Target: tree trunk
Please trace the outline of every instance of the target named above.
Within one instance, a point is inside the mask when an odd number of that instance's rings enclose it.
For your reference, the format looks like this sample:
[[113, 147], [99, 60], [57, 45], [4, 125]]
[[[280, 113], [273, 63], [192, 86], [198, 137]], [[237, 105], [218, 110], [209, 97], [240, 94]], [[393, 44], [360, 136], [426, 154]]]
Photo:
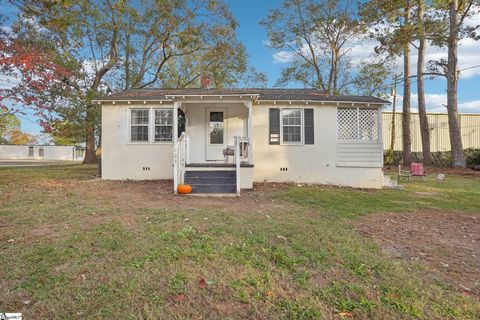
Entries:
[[418, 52], [417, 71], [417, 83], [418, 105], [420, 123], [421, 137], [422, 141], [423, 161], [424, 165], [430, 165], [432, 162], [430, 147], [430, 131], [427, 114], [425, 100], [424, 77], [423, 75], [425, 67], [425, 55], [427, 42], [425, 38], [423, 26], [424, 6], [423, 0], [418, 0], [418, 16], [417, 23], [419, 26], [419, 36], [418, 34], [419, 42]]
[[[410, 88], [410, 51], [409, 42], [404, 44], [404, 75], [403, 104], [402, 127], [402, 133], [403, 155], [403, 165], [410, 165], [412, 161], [411, 154], [411, 130], [410, 125], [411, 121], [410, 106], [410, 95], [411, 97]], [[407, 12], [405, 17], [409, 17], [409, 12]]]
[[85, 164], [91, 164], [97, 162], [96, 154], [95, 141], [95, 112], [94, 107], [91, 103], [87, 106], [86, 125], [85, 129], [86, 131], [86, 145], [85, 156], [83, 162]]
[[390, 164], [395, 164], [394, 150], [395, 146], [396, 128], [396, 99], [397, 79], [397, 75], [395, 75], [394, 78], [394, 85], [392, 91], [393, 100], [392, 107], [391, 131], [390, 151], [389, 152]]
[[447, 107], [452, 159], [452, 166], [455, 168], [464, 168], [466, 165], [466, 160], [463, 151], [463, 147], [458, 117], [457, 95], [458, 87], [458, 63], [457, 59], [458, 39], [459, 28], [458, 13], [458, 0], [452, 0], [449, 9], [449, 27], [448, 50], [447, 85]]

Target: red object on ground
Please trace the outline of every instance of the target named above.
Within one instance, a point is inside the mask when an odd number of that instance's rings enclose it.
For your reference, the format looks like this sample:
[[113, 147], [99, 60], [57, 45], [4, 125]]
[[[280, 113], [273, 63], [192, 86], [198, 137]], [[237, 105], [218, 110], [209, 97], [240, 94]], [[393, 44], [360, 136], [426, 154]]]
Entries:
[[412, 176], [425, 176], [424, 168], [422, 163], [412, 163], [411, 166], [411, 170]]

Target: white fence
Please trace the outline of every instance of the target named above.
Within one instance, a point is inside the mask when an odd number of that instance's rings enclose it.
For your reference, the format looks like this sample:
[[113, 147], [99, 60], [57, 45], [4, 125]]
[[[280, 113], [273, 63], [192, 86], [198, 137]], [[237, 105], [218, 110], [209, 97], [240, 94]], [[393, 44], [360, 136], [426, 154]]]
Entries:
[[[431, 152], [449, 151], [450, 149], [448, 118], [447, 114], [441, 113], [428, 113], [428, 118], [431, 140]], [[464, 149], [469, 148], [480, 149], [480, 114], [460, 114], [459, 117], [463, 145]], [[422, 152], [422, 147], [419, 116], [418, 113], [411, 113], [412, 152]], [[383, 112], [382, 117], [383, 125], [383, 138], [384, 150], [390, 150], [392, 122], [392, 112]], [[395, 113], [395, 141], [394, 150], [398, 151], [402, 151], [402, 113]]]

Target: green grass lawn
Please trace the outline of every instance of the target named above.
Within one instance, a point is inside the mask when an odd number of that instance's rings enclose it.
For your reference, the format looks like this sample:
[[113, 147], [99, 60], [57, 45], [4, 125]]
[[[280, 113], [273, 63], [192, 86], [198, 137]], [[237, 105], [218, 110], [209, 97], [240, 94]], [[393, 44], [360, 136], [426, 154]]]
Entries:
[[[330, 319], [341, 318], [340, 313], [347, 312], [359, 319], [480, 319], [480, 302], [477, 297], [463, 294], [440, 279], [425, 276], [426, 270], [422, 263], [399, 260], [382, 251], [374, 242], [358, 234], [351, 223], [362, 215], [386, 212], [413, 212], [418, 211], [480, 213], [480, 179], [449, 176], [443, 184], [433, 181], [408, 183], [405, 191], [364, 191], [345, 188], [315, 187], [293, 187], [246, 193], [239, 199], [222, 199], [223, 203], [244, 201], [242, 211], [231, 212], [228, 205], [223, 209], [199, 203], [198, 207], [182, 209], [182, 201], [195, 203], [195, 198], [164, 195], [152, 202], [135, 201], [135, 193], [120, 190], [135, 187], [135, 183], [91, 181], [96, 168], [81, 165], [64, 167], [0, 169], [0, 312], [23, 312], [26, 319], [229, 319]], [[271, 210], [258, 210], [257, 203], [275, 203]], [[421, 197], [415, 191], [440, 193], [434, 197]]]

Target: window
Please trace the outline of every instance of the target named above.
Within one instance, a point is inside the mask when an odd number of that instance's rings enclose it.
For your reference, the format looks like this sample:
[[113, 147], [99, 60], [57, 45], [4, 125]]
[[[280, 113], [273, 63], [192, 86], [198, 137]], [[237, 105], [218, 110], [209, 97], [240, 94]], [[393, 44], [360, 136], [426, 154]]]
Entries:
[[131, 111], [130, 134], [130, 140], [133, 142], [149, 142], [149, 109], [133, 109], [129, 111]]
[[155, 131], [154, 136], [156, 142], [168, 142], [173, 141], [173, 109], [155, 109]]
[[210, 144], [224, 144], [224, 113], [219, 111], [213, 111], [209, 113], [209, 120], [210, 140]]
[[28, 155], [29, 157], [33, 157], [34, 155], [34, 148], [33, 146], [29, 146]]
[[281, 117], [282, 125], [281, 123], [282, 131], [282, 142], [287, 143], [301, 143], [303, 134], [302, 133], [302, 109], [281, 109]]
[[378, 109], [350, 108], [337, 108], [337, 136], [338, 140], [351, 141], [368, 141], [366, 142], [378, 141], [379, 127], [379, 123], [378, 118], [379, 114]]
[[44, 157], [44, 148], [42, 147], [41, 146], [38, 150], [38, 156], [40, 157]]

